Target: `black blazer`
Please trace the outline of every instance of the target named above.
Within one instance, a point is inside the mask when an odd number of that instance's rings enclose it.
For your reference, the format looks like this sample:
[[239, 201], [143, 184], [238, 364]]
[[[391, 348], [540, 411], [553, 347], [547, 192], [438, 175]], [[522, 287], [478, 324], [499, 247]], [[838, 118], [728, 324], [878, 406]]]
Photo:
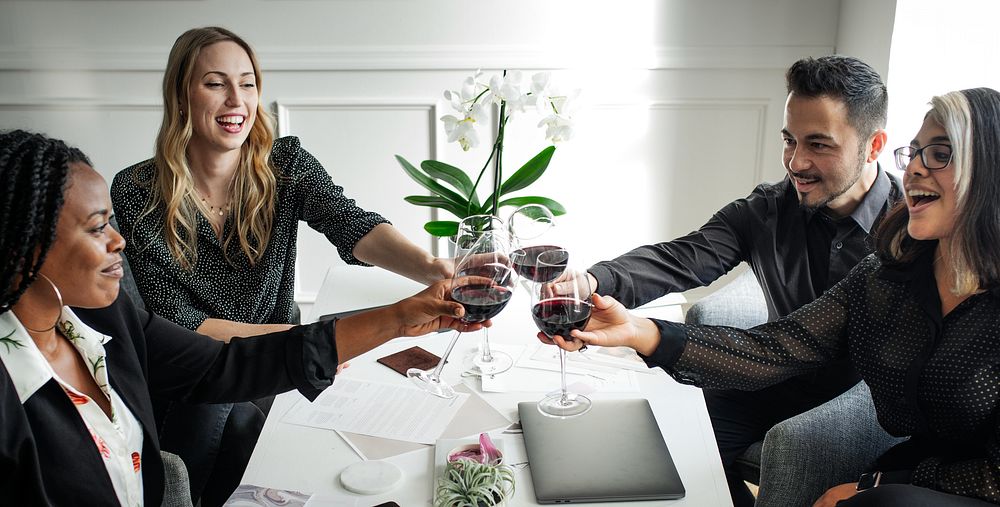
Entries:
[[[82, 321], [96, 330], [113, 338], [105, 345], [110, 383], [143, 427], [144, 440], [141, 458], [145, 505], [156, 507], [162, 503], [164, 479], [150, 395], [191, 402], [231, 402], [248, 400], [296, 389], [311, 400], [332, 383], [337, 364], [333, 325], [327, 321], [264, 336], [234, 339], [228, 344], [216, 341], [137, 308], [123, 291], [110, 307], [95, 310], [73, 309]], [[89, 433], [76, 408], [53, 378], [21, 404], [5, 366], [0, 369], [0, 505], [84, 505], [88, 506], [119, 505], [111, 480]]]

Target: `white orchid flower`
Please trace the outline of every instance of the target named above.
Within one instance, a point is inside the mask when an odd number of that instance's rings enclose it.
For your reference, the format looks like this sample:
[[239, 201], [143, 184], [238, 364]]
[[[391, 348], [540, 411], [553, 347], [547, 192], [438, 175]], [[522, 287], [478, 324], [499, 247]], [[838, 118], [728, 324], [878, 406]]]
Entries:
[[519, 112], [523, 112], [529, 101], [528, 95], [523, 90], [522, 73], [516, 70], [507, 72], [506, 76], [494, 75], [490, 80], [489, 89], [490, 87], [489, 97], [494, 103], [499, 104], [502, 102], [506, 103], [508, 113]]
[[479, 145], [479, 141], [478, 135], [474, 127], [475, 121], [469, 118], [460, 119], [452, 115], [446, 115], [440, 119], [444, 124], [448, 142], [453, 142], [458, 141], [464, 152], [466, 151]]
[[459, 90], [444, 91], [444, 97], [458, 114], [442, 116], [448, 142], [459, 142], [465, 152], [479, 145], [479, 138], [476, 129], [477, 124], [487, 122], [492, 104], [505, 104], [508, 117], [516, 112], [524, 112], [527, 107], [534, 107], [543, 118], [537, 125], [546, 127], [545, 137], [553, 143], [570, 140], [574, 133], [572, 116], [579, 90], [564, 93], [554, 86], [549, 72], [541, 72], [533, 74], [527, 86], [523, 83], [521, 71], [509, 71], [504, 75], [494, 75], [485, 83], [481, 69], [473, 75], [464, 79]]
[[573, 135], [573, 120], [569, 117], [554, 113], [545, 117], [539, 122], [538, 127], [546, 126], [546, 132], [545, 137], [552, 142], [556, 143], [570, 140]]
[[486, 108], [481, 104], [475, 102], [469, 110], [465, 111], [462, 119], [453, 115], [446, 115], [440, 118], [444, 125], [445, 131], [447, 135], [447, 142], [453, 142], [458, 141], [464, 152], [479, 145], [479, 140], [478, 135], [475, 129], [476, 124], [485, 122], [488, 118]]
[[550, 72], [541, 72], [533, 75], [530, 88], [529, 105], [534, 105], [538, 114], [545, 114], [550, 112], [548, 99], [549, 93], [549, 84]]

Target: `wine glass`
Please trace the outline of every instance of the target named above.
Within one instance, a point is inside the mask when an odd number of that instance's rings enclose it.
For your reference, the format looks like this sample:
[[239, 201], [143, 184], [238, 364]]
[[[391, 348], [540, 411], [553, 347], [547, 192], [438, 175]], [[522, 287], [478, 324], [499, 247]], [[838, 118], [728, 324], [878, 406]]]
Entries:
[[[554, 219], [548, 208], [537, 204], [529, 204], [520, 207], [512, 213], [508, 220], [508, 227], [512, 237], [516, 243], [515, 249], [511, 253], [511, 258], [514, 268], [522, 278], [525, 287], [530, 291], [529, 282], [536, 282], [551, 281], [537, 278], [536, 263], [539, 255], [545, 252], [562, 249], [551, 242], [551, 232], [554, 225]], [[553, 278], [560, 273], [554, 273]]]
[[[550, 338], [557, 335], [569, 340], [571, 330], [584, 328], [589, 320], [592, 306], [590, 302], [590, 284], [585, 270], [567, 266], [568, 256], [563, 248], [539, 254], [535, 270], [537, 276], [544, 281], [534, 283], [532, 291], [532, 316], [540, 331]], [[568, 392], [566, 384], [566, 351], [560, 347], [561, 392], [548, 395], [538, 403], [538, 410], [544, 415], [559, 418], [567, 418], [579, 416], [590, 410], [592, 402], [585, 396]]]
[[[509, 239], [509, 234], [506, 224], [496, 216], [488, 215], [472, 215], [465, 218], [459, 223], [456, 239], [456, 257], [464, 255], [468, 252], [468, 244], [472, 244], [486, 233], [491, 233], [502, 240]], [[481, 354], [474, 354], [465, 361], [466, 373], [473, 376], [494, 375], [505, 372], [513, 366], [513, 358], [504, 351], [492, 351], [489, 341], [489, 328], [482, 328], [483, 340], [480, 348]]]
[[[510, 300], [514, 279], [514, 273], [507, 255], [507, 244], [503, 235], [492, 232], [484, 232], [469, 249], [456, 266], [451, 293], [452, 299], [462, 304], [465, 309], [465, 314], [461, 321], [468, 323], [476, 323], [485, 321], [497, 315]], [[457, 331], [434, 370], [409, 369], [406, 374], [416, 385], [437, 396], [444, 398], [453, 398], [457, 395], [452, 387], [441, 382], [440, 374], [450, 354], [462, 333]]]

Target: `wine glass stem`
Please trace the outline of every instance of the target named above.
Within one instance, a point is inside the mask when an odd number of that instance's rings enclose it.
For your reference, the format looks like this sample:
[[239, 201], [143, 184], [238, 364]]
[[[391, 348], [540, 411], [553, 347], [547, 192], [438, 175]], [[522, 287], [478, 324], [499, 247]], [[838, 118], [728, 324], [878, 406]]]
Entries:
[[489, 341], [488, 332], [488, 328], [483, 328], [484, 337], [483, 346], [483, 351], [482, 362], [488, 363], [493, 361], [494, 359], [491, 352]]
[[450, 354], [457, 342], [459, 338], [462, 334], [462, 332], [457, 330], [454, 336], [443, 355], [439, 361], [439, 362], [431, 374], [430, 377], [436, 380], [439, 380], [441, 372]]
[[568, 402], [568, 395], [566, 377], [566, 351], [561, 348], [559, 349], [560, 355], [561, 385], [561, 396], [560, 403], [565, 406]]

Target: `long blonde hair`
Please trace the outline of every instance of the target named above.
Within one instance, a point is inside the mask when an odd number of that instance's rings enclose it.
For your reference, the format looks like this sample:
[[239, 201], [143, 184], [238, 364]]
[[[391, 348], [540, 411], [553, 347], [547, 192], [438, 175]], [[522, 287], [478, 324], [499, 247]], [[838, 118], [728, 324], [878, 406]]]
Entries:
[[[242, 47], [252, 61], [259, 100], [262, 88], [262, 76], [254, 51], [244, 40], [232, 32], [218, 26], [190, 29], [177, 38], [170, 52], [163, 80], [164, 115], [156, 141], [154, 180], [149, 182], [151, 189], [150, 199], [139, 220], [157, 210], [163, 210], [163, 235], [170, 253], [183, 269], [191, 270], [197, 264], [197, 215], [201, 205], [196, 197], [186, 150], [193, 133], [190, 114], [182, 115], [182, 106], [189, 103], [190, 80], [201, 48], [220, 42], [231, 41]], [[277, 189], [277, 175], [269, 160], [274, 138], [271, 118], [258, 100], [256, 119], [242, 148], [239, 162], [231, 186], [232, 213], [235, 226], [223, 239], [223, 251], [227, 254], [231, 243], [235, 238], [252, 266], [262, 258], [267, 246], [274, 218]]]

